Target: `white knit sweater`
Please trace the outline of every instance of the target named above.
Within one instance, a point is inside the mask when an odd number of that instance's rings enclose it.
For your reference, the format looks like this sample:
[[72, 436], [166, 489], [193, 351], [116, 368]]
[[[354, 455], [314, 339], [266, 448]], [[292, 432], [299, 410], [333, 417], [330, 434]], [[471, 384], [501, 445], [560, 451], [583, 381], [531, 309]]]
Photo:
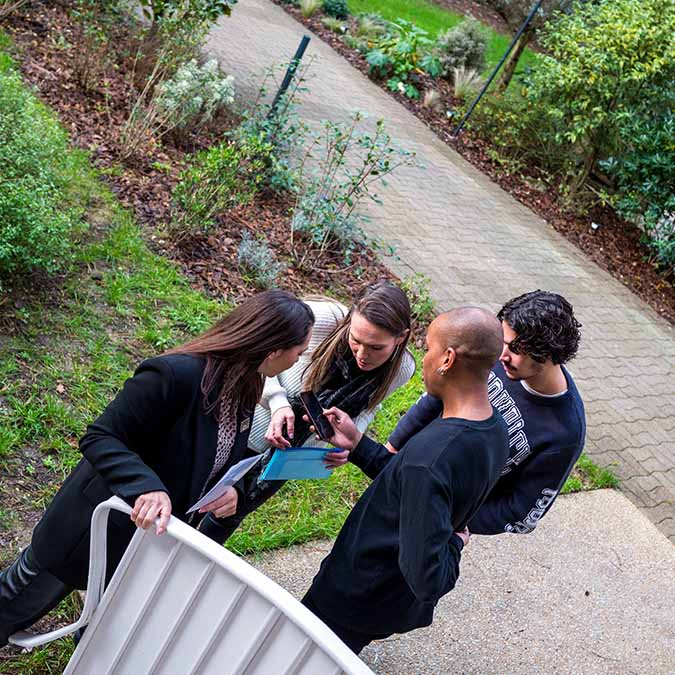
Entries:
[[[348, 312], [347, 308], [335, 301], [307, 301], [315, 316], [315, 322], [310, 342], [307, 350], [293, 366], [276, 377], [267, 378], [259, 405], [256, 406], [249, 439], [249, 448], [261, 453], [269, 447], [269, 443], [264, 439], [272, 414], [280, 408], [290, 405], [287, 397], [299, 394], [302, 389], [302, 376], [311, 359], [314, 350], [335, 328]], [[415, 370], [415, 360], [407, 349], [397, 372], [390, 386], [387, 396], [409, 381]], [[355, 420], [358, 429], [364, 432], [372, 421], [377, 411], [377, 407], [363, 411]], [[316, 446], [321, 444], [312, 436], [307, 440], [306, 445]]]

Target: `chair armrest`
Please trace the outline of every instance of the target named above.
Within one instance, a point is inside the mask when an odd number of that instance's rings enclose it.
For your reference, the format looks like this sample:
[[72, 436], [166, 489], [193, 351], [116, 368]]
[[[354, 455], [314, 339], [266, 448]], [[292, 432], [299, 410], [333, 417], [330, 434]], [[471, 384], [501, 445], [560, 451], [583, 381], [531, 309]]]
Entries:
[[44, 634], [36, 634], [25, 631], [20, 631], [9, 637], [9, 643], [29, 650], [66, 636], [87, 625], [99, 604], [104, 591], [106, 567], [107, 521], [111, 508], [131, 515], [131, 507], [118, 497], [114, 496], [97, 506], [93, 514], [91, 524], [90, 549], [90, 560], [86, 595], [84, 605], [80, 617], [76, 622]]

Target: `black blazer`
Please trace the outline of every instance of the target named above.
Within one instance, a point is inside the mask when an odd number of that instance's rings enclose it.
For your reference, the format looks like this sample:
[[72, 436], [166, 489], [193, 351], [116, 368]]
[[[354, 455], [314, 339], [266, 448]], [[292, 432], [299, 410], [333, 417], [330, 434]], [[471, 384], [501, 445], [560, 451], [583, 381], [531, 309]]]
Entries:
[[[153, 491], [167, 491], [172, 503], [172, 515], [187, 521], [186, 510], [199, 498], [214, 464], [217, 436], [217, 420], [205, 413], [200, 385], [206, 362], [203, 358], [180, 354], [156, 357], [143, 362], [98, 419], [88, 427], [79, 445], [84, 457], [65, 481], [33, 533], [32, 544], [37, 560], [49, 571], [68, 585], [77, 588], [85, 589], [89, 559], [89, 527], [94, 508], [114, 494], [132, 505], [139, 495]], [[126, 514], [112, 511], [108, 531], [108, 578], [112, 574], [136, 528]], [[240, 411], [238, 415], [238, 434], [228, 461], [221, 471], [210, 481], [210, 486], [232, 465], [245, 456], [252, 413], [248, 416]]]

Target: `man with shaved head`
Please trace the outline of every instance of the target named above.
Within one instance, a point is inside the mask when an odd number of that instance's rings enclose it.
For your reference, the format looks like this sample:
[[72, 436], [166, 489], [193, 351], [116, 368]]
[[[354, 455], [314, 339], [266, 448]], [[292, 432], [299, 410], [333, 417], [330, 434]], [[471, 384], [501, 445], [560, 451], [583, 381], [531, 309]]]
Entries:
[[[585, 437], [585, 414], [582, 400], [571, 375], [564, 365], [576, 355], [580, 340], [580, 323], [576, 320], [571, 304], [561, 295], [537, 289], [509, 300], [497, 314], [504, 331], [504, 344], [499, 363], [495, 364], [488, 383], [488, 393], [491, 403], [499, 410], [508, 426], [510, 454], [499, 481], [469, 525], [470, 533], [485, 535], [505, 533], [525, 534], [531, 532], [550, 509], [582, 451]], [[407, 441], [443, 412], [443, 402], [432, 395], [425, 395], [402, 417], [386, 445], [392, 453], [405, 446]]]
[[330, 554], [325, 558], [303, 603], [328, 625], [356, 654], [372, 641], [431, 624], [436, 602], [454, 587], [457, 580], [462, 549], [468, 538], [463, 530], [497, 481], [508, 455], [508, 432], [505, 422], [488, 400], [488, 376], [502, 349], [503, 335], [499, 321], [487, 311], [474, 307], [463, 307], [440, 315], [430, 325], [427, 335], [427, 351], [422, 365], [426, 390], [443, 402], [443, 413], [407, 442], [403, 453], [396, 454], [360, 433], [348, 415], [335, 407], [324, 411], [335, 431], [330, 443], [350, 451], [349, 460], [374, 479], [348, 516]]

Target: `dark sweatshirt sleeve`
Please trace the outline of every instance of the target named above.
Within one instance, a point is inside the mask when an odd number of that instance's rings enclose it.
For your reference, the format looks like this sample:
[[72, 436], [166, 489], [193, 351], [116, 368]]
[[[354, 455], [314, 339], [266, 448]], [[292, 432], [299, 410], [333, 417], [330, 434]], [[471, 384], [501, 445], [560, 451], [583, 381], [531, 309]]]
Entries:
[[443, 409], [443, 405], [440, 399], [426, 393], [412, 406], [400, 420], [389, 438], [389, 443], [397, 450], [401, 450], [408, 440], [440, 415]]
[[357, 466], [369, 477], [374, 479], [394, 456], [385, 446], [368, 437], [364, 434], [360, 442], [349, 454], [349, 461]]
[[172, 426], [182, 402], [173, 373], [168, 364], [159, 359], [150, 359], [139, 366], [133, 377], [127, 380], [122, 389], [99, 417], [88, 428], [80, 443], [81, 452], [103, 478], [111, 491], [120, 498], [131, 501], [139, 495], [154, 491], [168, 491], [160, 478], [145, 462], [142, 456], [135, 451], [148, 445], [147, 440], [155, 434], [163, 433]]
[[451, 523], [452, 497], [447, 488], [427, 467], [403, 466], [401, 472], [400, 522], [399, 527], [399, 566], [408, 585], [417, 599], [423, 602], [435, 602], [454, 587], [459, 576], [459, 567], [463, 545], [461, 538], [455, 534]]
[[551, 507], [564, 483], [581, 453], [581, 446], [547, 450], [535, 456], [514, 476], [509, 481], [511, 487], [501, 490], [499, 481], [486, 500], [468, 524], [471, 533], [488, 535], [507, 532], [524, 534], [533, 531], [540, 520]]

